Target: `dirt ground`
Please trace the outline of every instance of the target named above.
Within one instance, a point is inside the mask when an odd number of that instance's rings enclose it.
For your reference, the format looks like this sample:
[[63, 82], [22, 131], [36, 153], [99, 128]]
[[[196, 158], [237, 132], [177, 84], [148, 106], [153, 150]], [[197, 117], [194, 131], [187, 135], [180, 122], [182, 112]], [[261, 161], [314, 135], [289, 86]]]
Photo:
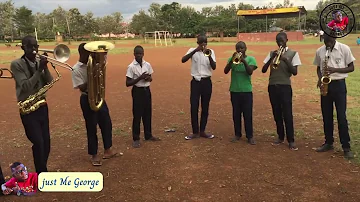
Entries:
[[[315, 67], [311, 65], [315, 51], [320, 45], [299, 45], [290, 47], [299, 51], [303, 65], [299, 70], [299, 74], [292, 78], [293, 86], [293, 105], [296, 142], [300, 151], [289, 151], [287, 144], [277, 147], [271, 145], [276, 133], [267, 91], [268, 73], [262, 74], [260, 68], [253, 73], [254, 105], [254, 135], [257, 145], [251, 147], [244, 139], [236, 144], [229, 141], [233, 136], [232, 110], [230, 101], [229, 88], [230, 75], [224, 75], [223, 70], [226, 60], [233, 50], [233, 46], [213, 46], [217, 59], [217, 67], [212, 78], [213, 87], [207, 131], [217, 136], [214, 140], [200, 139], [185, 141], [184, 136], [191, 133], [190, 112], [190, 61], [182, 65], [181, 58], [189, 48], [177, 47], [145, 49], [145, 59], [151, 63], [155, 71], [151, 87], [153, 103], [153, 133], [163, 141], [155, 143], [143, 143], [141, 148], [133, 150], [131, 133], [132, 113], [131, 89], [125, 86], [126, 67], [133, 59], [132, 54], [110, 55], [107, 73], [106, 97], [113, 123], [113, 146], [125, 155], [114, 159], [105, 161], [102, 167], [94, 167], [90, 165], [84, 124], [79, 102], [79, 92], [72, 89], [71, 75], [69, 71], [59, 67], [62, 77], [48, 93], [48, 99], [52, 147], [48, 166], [51, 171], [98, 171], [104, 174], [104, 189], [98, 193], [40, 193], [29, 198], [1, 197], [1, 201], [182, 201], [291, 201], [295, 202], [306, 201], [320, 202], [341, 201], [360, 201], [360, 168], [352, 163], [343, 159], [341, 151], [318, 154], [312, 149], [323, 144], [322, 126], [319, 102], [319, 93], [316, 88]], [[31, 146], [25, 135], [18, 112], [13, 81], [0, 79], [1, 92], [0, 119], [1, 123], [0, 140], [0, 162], [6, 176], [10, 175], [8, 165], [15, 161], [22, 161], [30, 170], [34, 171]], [[260, 67], [271, 46], [249, 46], [250, 55], [254, 55]], [[73, 54], [68, 64], [75, 64], [78, 54]], [[167, 127], [176, 129], [176, 133], [164, 133]], [[104, 152], [100, 142], [99, 152]]]

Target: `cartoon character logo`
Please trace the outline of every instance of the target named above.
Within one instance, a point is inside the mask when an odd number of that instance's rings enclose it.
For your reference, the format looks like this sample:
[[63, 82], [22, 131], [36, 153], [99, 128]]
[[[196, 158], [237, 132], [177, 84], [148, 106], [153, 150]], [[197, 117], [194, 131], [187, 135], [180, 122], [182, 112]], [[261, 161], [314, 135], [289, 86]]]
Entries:
[[352, 11], [347, 5], [339, 3], [334, 3], [326, 6], [322, 11], [320, 17], [320, 26], [324, 33], [335, 38], [340, 38], [344, 37], [350, 33], [355, 25], [355, 17]]

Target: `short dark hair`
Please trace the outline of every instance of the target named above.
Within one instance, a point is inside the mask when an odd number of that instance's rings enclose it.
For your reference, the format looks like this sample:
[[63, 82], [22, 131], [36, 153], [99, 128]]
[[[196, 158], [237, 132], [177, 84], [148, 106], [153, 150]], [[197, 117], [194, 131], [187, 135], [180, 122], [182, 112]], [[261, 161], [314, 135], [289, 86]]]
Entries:
[[242, 45], [246, 47], [246, 43], [243, 41], [239, 41], [238, 43], [237, 41], [236, 47]]
[[140, 50], [144, 51], [144, 49], [141, 45], [137, 45], [136, 47], [135, 45], [134, 52], [138, 49], [142, 49]]
[[23, 163], [17, 162], [15, 162], [10, 165], [10, 169], [14, 169], [18, 166], [22, 164]]
[[25, 36], [22, 40], [22, 45], [26, 45], [27, 44], [33, 39], [35, 39], [35, 37], [30, 35]]
[[287, 34], [284, 32], [279, 32], [276, 36], [276, 38], [281, 37], [285, 37], [287, 40]]

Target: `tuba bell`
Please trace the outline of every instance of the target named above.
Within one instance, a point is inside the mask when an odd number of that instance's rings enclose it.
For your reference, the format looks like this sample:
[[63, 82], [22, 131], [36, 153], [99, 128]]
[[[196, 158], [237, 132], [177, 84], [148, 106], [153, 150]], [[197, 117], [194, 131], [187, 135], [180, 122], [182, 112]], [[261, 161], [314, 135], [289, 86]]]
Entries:
[[116, 47], [112, 43], [104, 41], [96, 41], [90, 42], [85, 44], [84, 48], [91, 53], [88, 59], [87, 68], [88, 84], [88, 99], [90, 106], [91, 110], [97, 111], [101, 108], [104, 102], [105, 96], [105, 88], [106, 68], [107, 62], [106, 60], [108, 51]]
[[280, 46], [277, 52], [277, 56], [273, 59], [272, 64], [273, 69], [277, 69], [277, 68], [280, 63], [280, 58], [283, 54], [285, 51], [285, 47], [281, 46]]

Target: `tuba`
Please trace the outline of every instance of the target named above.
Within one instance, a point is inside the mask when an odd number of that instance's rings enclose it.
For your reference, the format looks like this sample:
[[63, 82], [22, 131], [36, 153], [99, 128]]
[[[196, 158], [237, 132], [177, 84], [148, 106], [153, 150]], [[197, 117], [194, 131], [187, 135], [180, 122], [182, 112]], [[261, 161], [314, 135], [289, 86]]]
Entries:
[[278, 65], [279, 67], [280, 62], [280, 58], [285, 51], [285, 47], [281, 46], [280, 46], [277, 52], [277, 56], [273, 59], [272, 63], [272, 67], [273, 69], [277, 69]]
[[[12, 71], [10, 69], [4, 68], [0, 68], [0, 78], [10, 79], [14, 78], [13, 75]], [[4, 76], [4, 71], [8, 71], [10, 74], [10, 76]]]
[[236, 54], [235, 57], [234, 56], [232, 61], [234, 65], [235, 64], [236, 65], [241, 63], [242, 52], [240, 52]]
[[328, 69], [328, 65], [327, 65], [329, 57], [329, 48], [327, 48], [323, 65], [322, 70], [322, 75], [320, 88], [320, 92], [322, 96], [326, 96], [328, 92], [328, 85], [330, 84], [331, 80], [330, 75], [327, 70]]
[[[57, 46], [56, 46], [54, 50], [49, 50], [39, 49], [39, 51], [48, 52], [53, 53], [55, 59], [42, 55], [41, 56], [35, 51], [32, 53], [36, 54], [36, 58], [45, 57], [50, 62], [57, 74], [57, 78], [53, 79], [50, 83], [41, 88], [38, 92], [34, 94], [29, 96], [26, 100], [18, 102], [18, 106], [21, 114], [25, 115], [35, 111], [46, 102], [45, 98], [45, 94], [61, 77], [60, 73], [58, 71], [55, 67], [55, 65], [57, 65], [72, 70], [71, 66], [65, 63], [69, 58], [70, 54], [70, 49], [65, 45], [61, 44]], [[56, 60], [61, 58], [61, 61]]]
[[91, 110], [98, 111], [104, 103], [105, 95], [105, 87], [106, 67], [107, 63], [106, 59], [108, 51], [116, 47], [112, 43], [104, 41], [96, 41], [90, 42], [85, 44], [84, 48], [91, 53], [88, 59], [87, 67], [88, 85], [87, 83], [88, 91], [88, 99]]

